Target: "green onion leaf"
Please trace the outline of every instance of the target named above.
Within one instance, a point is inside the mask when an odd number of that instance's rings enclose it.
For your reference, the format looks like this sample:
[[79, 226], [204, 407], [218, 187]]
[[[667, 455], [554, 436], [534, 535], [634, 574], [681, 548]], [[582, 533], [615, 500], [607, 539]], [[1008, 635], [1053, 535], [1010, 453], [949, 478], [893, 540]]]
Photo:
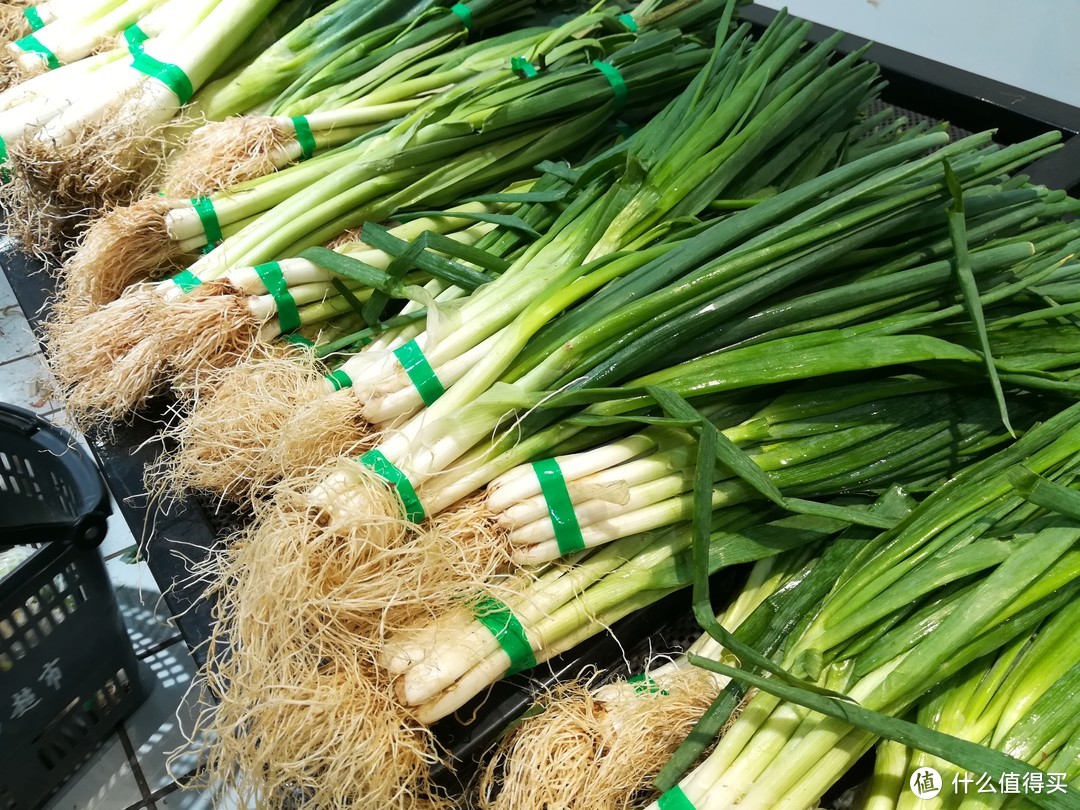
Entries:
[[[776, 678], [768, 678], [692, 654], [687, 656], [692, 664], [716, 673], [738, 679], [765, 692], [862, 729], [882, 738], [893, 740], [946, 760], [972, 773], [1003, 774], [1043, 773], [1037, 769], [1004, 753], [868, 709], [851, 702], [847, 702], [783, 682]], [[1025, 793], [1025, 799], [1047, 810], [1077, 810], [1080, 806], [1080, 792], [1068, 786], [1064, 792]]]
[[953, 198], [953, 203], [947, 210], [950, 237], [954, 248], [957, 278], [968, 314], [977, 332], [983, 357], [1004, 425], [1011, 435], [1016, 436], [1010, 422], [1006, 403], [990, 346], [979, 292], [972, 269], [968, 250], [963, 191], [960, 181], [947, 160], [943, 164], [947, 186]]
[[360, 301], [342, 280], [334, 278], [331, 283], [341, 296], [342, 296], [357, 315], [363, 318], [364, 303]]
[[426, 217], [454, 218], [485, 222], [496, 224], [508, 229], [518, 231], [534, 239], [538, 239], [542, 236], [523, 219], [515, 215], [483, 212], [433, 211], [419, 211], [395, 216], [400, 223]]
[[1080, 520], [1080, 493], [1064, 486], [1050, 481], [1020, 465], [1008, 470], [1006, 475], [1010, 483], [1025, 499], [1037, 505], [1075, 520]]

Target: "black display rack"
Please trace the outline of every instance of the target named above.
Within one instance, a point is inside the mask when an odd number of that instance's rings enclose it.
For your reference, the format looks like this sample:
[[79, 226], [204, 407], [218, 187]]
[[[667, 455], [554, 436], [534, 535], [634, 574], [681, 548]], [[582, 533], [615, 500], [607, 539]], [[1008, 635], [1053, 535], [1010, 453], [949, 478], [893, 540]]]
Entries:
[[[145, 547], [149, 566], [197, 663], [205, 663], [204, 643], [211, 623], [211, 606], [201, 598], [201, 588], [190, 575], [190, 561], [206, 557], [241, 522], [243, 517], [213, 502], [190, 497], [163, 511], [148, 503], [143, 487], [143, 470], [162, 450], [150, 442], [170, 404], [162, 399], [128, 424], [116, 425], [109, 434], [88, 437], [122, 513], [136, 538], [153, 538]], [[873, 45], [863, 58], [878, 64], [888, 85], [883, 94], [884, 102], [912, 120], [948, 121], [957, 134], [996, 128], [996, 140], [1004, 145], [1057, 129], [1064, 135], [1064, 148], [1034, 163], [1026, 172], [1033, 182], [1080, 194], [1080, 109], [887, 46]], [[442, 742], [461, 764], [456, 778], [467, 778], [473, 756], [489, 746], [509, 720], [525, 709], [538, 680], [574, 674], [591, 665], [618, 670], [637, 651], [650, 647], [658, 651], [671, 650], [689, 637], [687, 596], [676, 594], [616, 624], [610, 635], [602, 635], [539, 669], [502, 682], [483, 697], [483, 708], [468, 726], [445, 720], [437, 729]], [[0, 262], [29, 321], [38, 330], [55, 282], [39, 262], [8, 247], [0, 253]], [[756, 27], [765, 27], [777, 12], [751, 4], [742, 10], [743, 17]], [[839, 51], [850, 52], [864, 46], [867, 40], [848, 35], [840, 42]], [[835, 33], [825, 26], [814, 26], [810, 39], [819, 41]], [[465, 706], [460, 715], [470, 717], [473, 706]]]

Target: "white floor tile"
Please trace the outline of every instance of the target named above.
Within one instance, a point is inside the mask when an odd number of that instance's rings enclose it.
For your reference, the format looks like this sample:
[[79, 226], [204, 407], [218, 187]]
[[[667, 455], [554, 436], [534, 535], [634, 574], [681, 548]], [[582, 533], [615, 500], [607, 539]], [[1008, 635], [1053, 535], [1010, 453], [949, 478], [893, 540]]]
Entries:
[[134, 588], [145, 591], [157, 592], [159, 591], [156, 581], [145, 562], [128, 563], [119, 558], [106, 561], [106, 568], [114, 585]]
[[179, 636], [179, 630], [169, 613], [167, 605], [158, 593], [151, 591], [143, 591], [119, 585], [115, 591], [120, 612], [128, 629], [136, 654], [140, 654], [157, 645], [174, 640]]
[[231, 790], [218, 791], [202, 789], [194, 789], [186, 790], [182, 789], [154, 802], [160, 808], [169, 808], [169, 810], [254, 810], [255, 804], [243, 804]]
[[143, 798], [138, 787], [119, 738], [114, 735], [96, 755], [87, 762], [79, 772], [46, 806], [46, 810], [124, 810]]
[[0, 402], [4, 402], [28, 409], [37, 414], [49, 413], [59, 407], [59, 403], [53, 399], [55, 389], [51, 376], [39, 354], [17, 360], [0, 366]]
[[[158, 678], [158, 682], [149, 699], [124, 723], [150, 790], [156, 791], [172, 783], [173, 777], [167, 764], [172, 753], [185, 744], [185, 734], [190, 733], [201, 707], [196, 697], [187, 697], [197, 670], [183, 642], [179, 642], [145, 659]], [[197, 764], [193, 756], [174, 760], [170, 769], [177, 776], [190, 772]]]
[[4, 277], [0, 282], [4, 285], [4, 289], [0, 289], [0, 364], [19, 357], [38, 353], [38, 343], [13, 296]]
[[106, 537], [100, 547], [103, 556], [108, 557], [116, 553], [132, 547], [136, 542], [125, 520], [114, 501], [112, 502], [113, 511], [108, 520], [108, 529]]
[[[18, 307], [17, 300], [15, 296], [4, 272], [0, 272], [0, 309], [6, 308], [11, 305]], [[2, 252], [5, 246], [2, 242], [6, 240], [0, 240], [0, 252]]]

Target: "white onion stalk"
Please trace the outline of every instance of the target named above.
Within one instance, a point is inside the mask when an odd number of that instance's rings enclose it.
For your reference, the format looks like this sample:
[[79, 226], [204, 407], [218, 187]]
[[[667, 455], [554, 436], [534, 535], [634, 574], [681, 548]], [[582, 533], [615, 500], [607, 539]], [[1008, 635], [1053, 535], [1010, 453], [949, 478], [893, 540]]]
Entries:
[[[698, 723], [729, 680], [724, 676], [691, 665], [685, 654], [652, 656], [638, 676], [597, 686], [590, 679], [556, 686], [538, 696], [520, 724], [500, 741], [480, 783], [481, 806], [487, 810], [509, 810], [528, 805], [533, 796], [538, 807], [572, 807], [580, 796], [604, 796], [599, 806], [610, 807], [650, 789], [660, 765], [677, 750], [687, 734]], [[791, 558], [796, 568], [770, 557], [756, 562], [736, 600], [716, 618], [718, 623], [733, 632], [770, 596], [786, 585], [788, 572], [806, 568], [801, 556]], [[723, 651], [707, 634], [693, 643], [687, 652], [718, 657]], [[552, 780], [548, 769], [559, 766], [558, 780]]]
[[[274, 5], [273, 0], [189, 0], [187, 15], [179, 15], [173, 26], [144, 44], [145, 52], [160, 61], [178, 66], [196, 89], [202, 86], [232, 50], [239, 46], [250, 31]], [[174, 117], [180, 107], [180, 100], [164, 83], [141, 74], [127, 65], [115, 65], [109, 71], [110, 84], [104, 84], [104, 90], [74, 104], [43, 128], [35, 137], [46, 143], [69, 144], [82, 126], [103, 123], [106, 116], [115, 114], [114, 107], [118, 100], [126, 99], [118, 126], [145, 128], [165, 123]]]
[[0, 136], [6, 144], [10, 144], [44, 126], [88, 95], [99, 90], [102, 82], [108, 80], [109, 70], [117, 66], [128, 55], [123, 51], [115, 50], [93, 56], [36, 76], [0, 94]]
[[[61, 65], [72, 63], [90, 55], [103, 44], [143, 18], [146, 14], [162, 4], [166, 0], [125, 0], [119, 4], [114, 0], [99, 1], [87, 4], [79, 13], [61, 17], [33, 34], [38, 41], [52, 52]], [[6, 46], [8, 53], [29, 72], [42, 69], [44, 59], [39, 54], [27, 51], [12, 43]]]
[[[366, 142], [356, 149], [346, 149], [323, 153], [306, 162], [292, 166], [276, 174], [248, 182], [211, 196], [218, 219], [223, 228], [263, 213], [286, 200], [315, 181], [323, 178], [361, 158], [369, 149], [374, 151], [386, 142], [386, 138], [377, 138]], [[185, 203], [165, 216], [165, 223], [170, 239], [181, 242], [191, 239], [203, 239], [203, 227], [198, 214], [190, 203]]]
[[[575, 646], [622, 617], [653, 602], [685, 584], [681, 574], [670, 576], [675, 560], [684, 560], [689, 553], [689, 527], [683, 526], [662, 533], [630, 536], [596, 551], [579, 552], [562, 563], [540, 569], [532, 582], [525, 575], [509, 585], [496, 585], [490, 589], [518, 619], [537, 661], [541, 663]], [[433, 722], [458, 708], [504, 674], [513, 662], [488, 628], [464, 609], [434, 622], [438, 629], [418, 628], [401, 638], [390, 637], [379, 662], [397, 678], [396, 695], [425, 723]], [[737, 528], [756, 523], [747, 511], [731, 510], [719, 523], [713, 542], [724, 542], [723, 526]], [[732, 607], [740, 619], [753, 610], [759, 596], [753, 595]], [[761, 568], [762, 581], [754, 581], [763, 600], [768, 594], [767, 568]], [[828, 537], [844, 525], [835, 521], [819, 537]], [[716, 651], [711, 643], [702, 639], [696, 648]]]
[[[463, 244], [472, 244], [495, 228], [494, 224], [481, 222], [465, 225], [465, 220], [452, 217], [423, 217], [397, 225], [389, 230], [390, 234], [404, 241], [413, 241], [426, 232], [440, 233]], [[203, 281], [223, 279], [241, 290], [254, 294], [266, 293], [265, 285], [253, 267], [240, 266], [221, 273], [194, 273]], [[330, 282], [337, 276], [305, 259], [289, 258], [279, 262], [288, 283]], [[384, 271], [394, 258], [382, 251], [373, 249], [359, 240], [335, 247], [335, 251], [368, 264]], [[186, 294], [171, 278], [154, 284], [166, 300], [175, 300]], [[446, 210], [450, 212], [473, 213], [494, 213], [504, 208], [480, 203], [468, 203]], [[191, 247], [196, 250], [200, 246], [197, 241], [191, 241]]]
[[[358, 301], [365, 302], [372, 296], [373, 290], [349, 279], [343, 279], [305, 259], [285, 259], [278, 263], [291, 295], [297, 306], [301, 324], [307, 326], [350, 311], [351, 305], [340, 293], [333, 282], [339, 279]], [[282, 335], [281, 324], [277, 318], [278, 306], [276, 299], [267, 291], [264, 281], [254, 268], [237, 268], [219, 279], [236, 288], [239, 293], [246, 295], [245, 304], [255, 320], [261, 323], [260, 339], [268, 341]], [[451, 218], [424, 218], [397, 227], [407, 235], [413, 234], [417, 227], [427, 230], [440, 230], [452, 240], [465, 244], [472, 244], [494, 228], [493, 224], [480, 222], [457, 231], [448, 230], [462, 220]], [[437, 281], [431, 288], [415, 286], [428, 278], [423, 273], [410, 273], [403, 278], [404, 289], [419, 298], [450, 301], [462, 293], [457, 288], [445, 289]], [[394, 258], [361, 242], [352, 242], [337, 248], [339, 252], [364, 261], [377, 269], [385, 269]], [[153, 285], [164, 290], [164, 301], [183, 300], [186, 295], [172, 280]], [[327, 394], [332, 392], [332, 386], [328, 383]]]
[[36, 4], [35, 7], [46, 24], [60, 18], [79, 13], [84, 6], [85, 0], [46, 0], [44, 2]]

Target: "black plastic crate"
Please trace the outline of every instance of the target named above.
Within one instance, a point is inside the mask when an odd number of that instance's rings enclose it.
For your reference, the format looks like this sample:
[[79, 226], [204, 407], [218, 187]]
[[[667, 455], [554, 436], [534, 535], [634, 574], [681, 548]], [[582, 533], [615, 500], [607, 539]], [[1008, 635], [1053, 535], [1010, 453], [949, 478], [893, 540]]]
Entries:
[[0, 404], [0, 547], [31, 542], [28, 556], [0, 581], [0, 752], [0, 810], [26, 810], [40, 806], [147, 696], [154, 680], [141, 670], [97, 546], [104, 537], [110, 508], [107, 493], [95, 466], [65, 433], [25, 410]]

